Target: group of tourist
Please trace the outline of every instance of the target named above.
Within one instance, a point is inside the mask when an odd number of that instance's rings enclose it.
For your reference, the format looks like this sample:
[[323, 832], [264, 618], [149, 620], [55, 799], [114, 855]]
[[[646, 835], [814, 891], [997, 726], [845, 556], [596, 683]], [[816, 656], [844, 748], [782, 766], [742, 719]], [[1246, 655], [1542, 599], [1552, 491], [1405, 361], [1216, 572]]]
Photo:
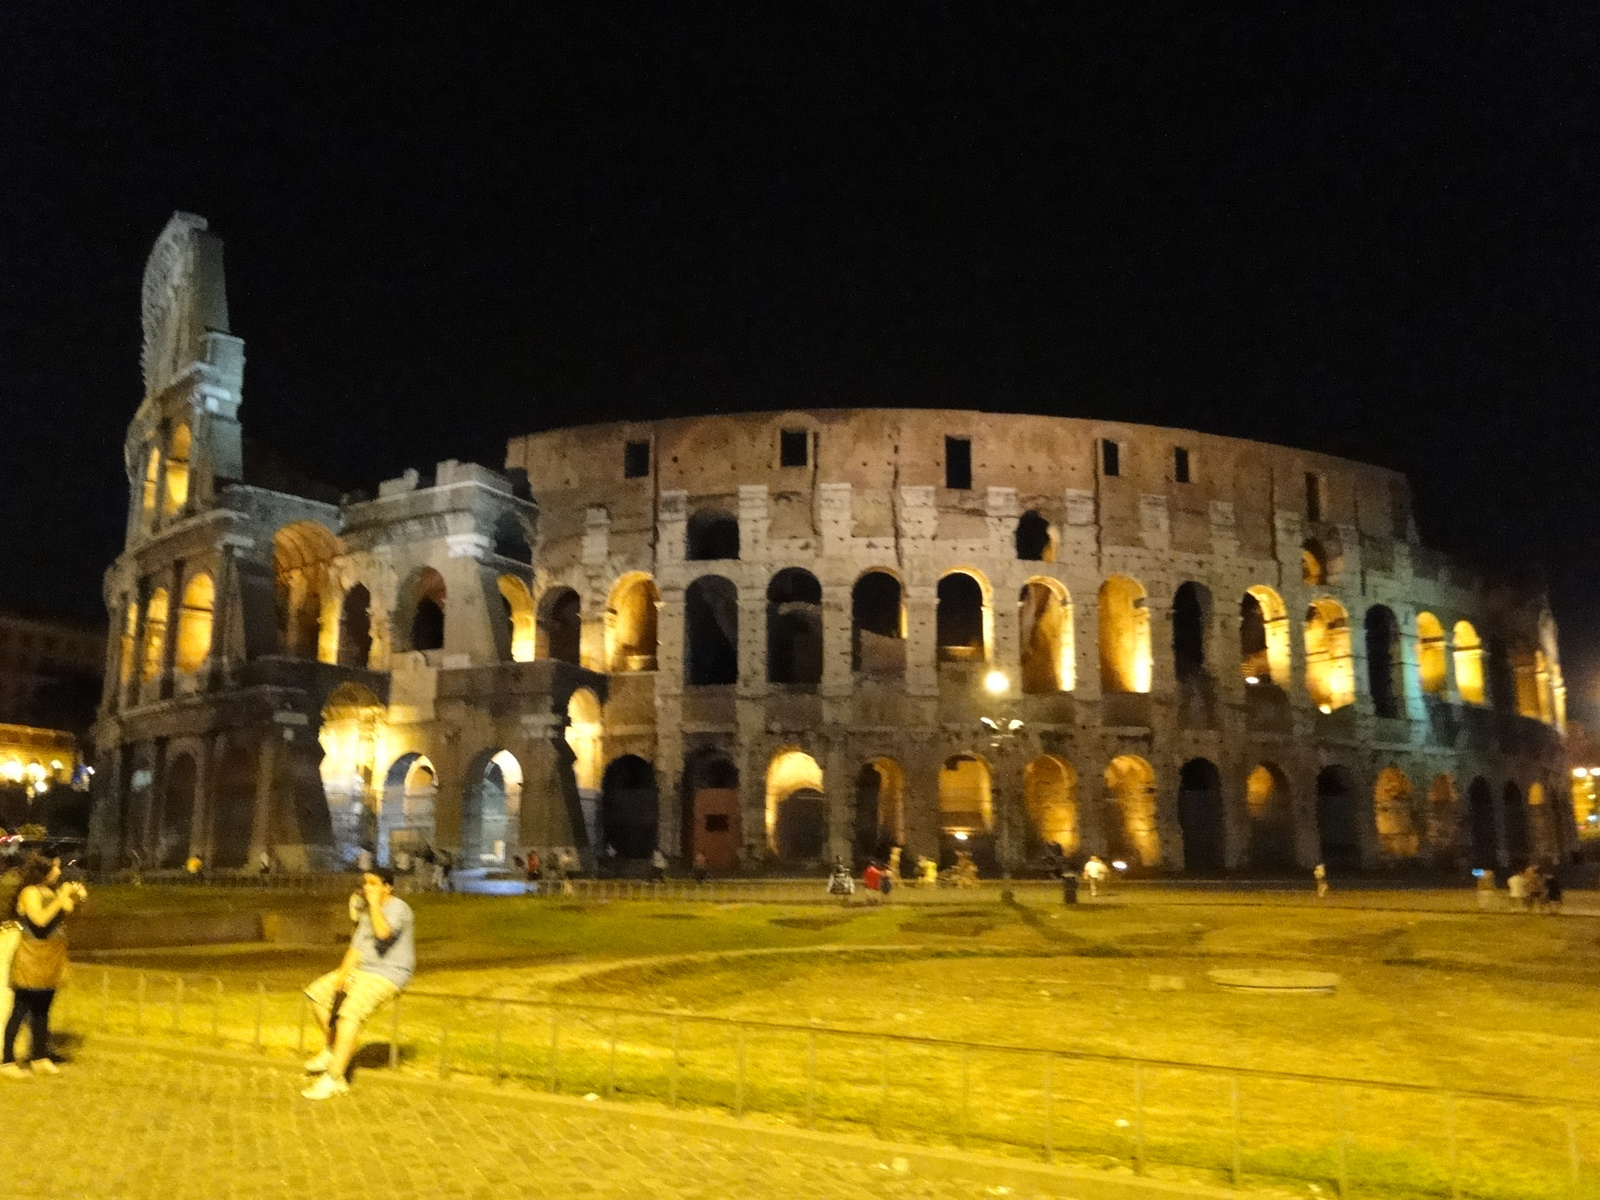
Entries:
[[[1529, 863], [1523, 871], [1507, 876], [1507, 890], [1510, 906], [1515, 910], [1540, 912], [1545, 911], [1560, 911], [1563, 899], [1563, 890], [1559, 875], [1553, 868], [1547, 870], [1538, 863]], [[1495, 889], [1493, 873], [1487, 872], [1479, 875], [1479, 907], [1489, 907], [1485, 902], [1485, 891], [1492, 893]]]

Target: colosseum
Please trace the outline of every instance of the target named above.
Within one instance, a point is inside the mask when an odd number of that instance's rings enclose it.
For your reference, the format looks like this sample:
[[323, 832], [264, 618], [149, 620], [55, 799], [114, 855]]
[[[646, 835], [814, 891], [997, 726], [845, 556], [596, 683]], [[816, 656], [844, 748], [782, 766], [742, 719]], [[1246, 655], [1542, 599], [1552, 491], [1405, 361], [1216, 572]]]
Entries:
[[243, 342], [229, 330], [220, 241], [200, 218], [178, 213], [155, 245], [143, 283], [144, 397], [126, 435], [130, 506], [125, 550], [105, 576], [113, 629], [100, 722], [93, 850], [103, 860], [175, 864], [193, 852], [218, 869], [245, 868], [267, 853], [290, 869], [334, 869], [368, 847], [382, 857], [429, 844], [477, 866], [560, 847], [619, 870], [657, 850], [725, 872], [785, 871], [902, 848], [948, 862], [963, 844], [988, 872], [1025, 872], [1049, 851], [1113, 855], [1150, 874], [1505, 865], [1570, 853], [1593, 820], [1588, 794], [1569, 789], [1556, 629], [1542, 594], [1466, 571], [1418, 542], [1406, 479], [1379, 467], [1205, 433], [1072, 418], [915, 409], [810, 410], [589, 425], [511, 438], [501, 469], [448, 460], [343, 497], [300, 476], [242, 438]]

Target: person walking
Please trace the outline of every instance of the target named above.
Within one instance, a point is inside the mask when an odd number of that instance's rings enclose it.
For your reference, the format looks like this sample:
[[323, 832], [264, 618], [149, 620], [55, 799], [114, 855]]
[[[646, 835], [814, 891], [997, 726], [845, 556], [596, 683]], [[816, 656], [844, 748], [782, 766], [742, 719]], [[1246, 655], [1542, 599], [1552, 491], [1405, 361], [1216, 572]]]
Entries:
[[[61, 859], [32, 855], [24, 865], [15, 909], [21, 932], [11, 963], [10, 980], [14, 998], [12, 1009], [4, 1027], [3, 1046], [0, 1050], [0, 1077], [25, 1079], [29, 1072], [44, 1075], [57, 1074], [59, 1061], [50, 1049], [49, 1011], [67, 969], [68, 955], [64, 921], [89, 895], [81, 883], [60, 884]], [[25, 1019], [31, 1028], [30, 1060], [26, 1069], [15, 1060], [15, 1040]]]
[[348, 1092], [347, 1072], [362, 1025], [384, 1003], [398, 996], [414, 975], [416, 963], [414, 915], [409, 905], [393, 894], [394, 874], [389, 868], [378, 867], [364, 874], [358, 906], [361, 915], [339, 968], [314, 980], [305, 990], [324, 1038], [324, 1050], [304, 1064], [307, 1072], [319, 1076], [301, 1094], [309, 1100], [323, 1100]]
[[659, 883], [666, 883], [668, 862], [662, 850], [658, 846], [653, 852], [651, 858], [651, 874], [652, 882]]
[[21, 936], [21, 925], [15, 915], [22, 882], [21, 860], [17, 855], [6, 855], [0, 862], [0, 1030], [4, 1027], [12, 1011], [13, 995], [10, 983], [10, 970], [12, 958]]
[[1552, 863], [1551, 867], [1545, 874], [1545, 897], [1549, 911], [1560, 913], [1563, 899], [1563, 887], [1559, 876], [1560, 868], [1559, 863]]
[[1083, 877], [1088, 884], [1090, 898], [1097, 897], [1100, 886], [1104, 881], [1109, 873], [1107, 866], [1098, 855], [1091, 855], [1083, 869]]
[[883, 877], [876, 860], [872, 858], [863, 872], [862, 883], [863, 889], [874, 903], [880, 899], [880, 882]]
[[1313, 876], [1318, 898], [1326, 898], [1330, 890], [1327, 878], [1327, 871], [1324, 863], [1319, 862], [1313, 869]]
[[1520, 871], [1508, 876], [1507, 882], [1508, 898], [1510, 906], [1513, 910], [1521, 910], [1526, 908], [1526, 874]]

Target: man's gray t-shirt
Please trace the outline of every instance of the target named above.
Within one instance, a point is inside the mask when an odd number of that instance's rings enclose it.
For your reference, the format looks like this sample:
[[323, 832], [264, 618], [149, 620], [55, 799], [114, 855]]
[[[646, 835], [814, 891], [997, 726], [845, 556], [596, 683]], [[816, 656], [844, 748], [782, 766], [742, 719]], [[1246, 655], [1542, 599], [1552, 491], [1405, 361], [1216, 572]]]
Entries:
[[381, 949], [374, 933], [370, 912], [362, 910], [351, 943], [360, 953], [359, 970], [374, 973], [403, 988], [414, 974], [416, 962], [413, 911], [401, 898], [392, 896], [383, 904], [383, 912], [391, 931], [391, 939], [386, 943], [387, 949]]

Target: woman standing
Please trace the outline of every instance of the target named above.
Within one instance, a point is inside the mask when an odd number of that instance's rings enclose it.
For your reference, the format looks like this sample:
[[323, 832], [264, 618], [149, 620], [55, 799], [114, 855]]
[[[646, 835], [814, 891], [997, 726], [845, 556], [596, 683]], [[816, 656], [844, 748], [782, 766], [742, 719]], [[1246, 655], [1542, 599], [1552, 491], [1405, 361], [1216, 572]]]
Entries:
[[49, 1048], [49, 1011], [67, 967], [67, 944], [62, 922], [88, 894], [79, 882], [57, 886], [61, 876], [60, 859], [33, 855], [24, 866], [16, 910], [22, 933], [11, 963], [11, 981], [14, 997], [13, 1009], [5, 1025], [0, 1077], [25, 1078], [28, 1071], [15, 1061], [15, 1040], [25, 1018], [29, 1022], [31, 1035], [30, 1067], [37, 1074], [55, 1074], [59, 1067]]

